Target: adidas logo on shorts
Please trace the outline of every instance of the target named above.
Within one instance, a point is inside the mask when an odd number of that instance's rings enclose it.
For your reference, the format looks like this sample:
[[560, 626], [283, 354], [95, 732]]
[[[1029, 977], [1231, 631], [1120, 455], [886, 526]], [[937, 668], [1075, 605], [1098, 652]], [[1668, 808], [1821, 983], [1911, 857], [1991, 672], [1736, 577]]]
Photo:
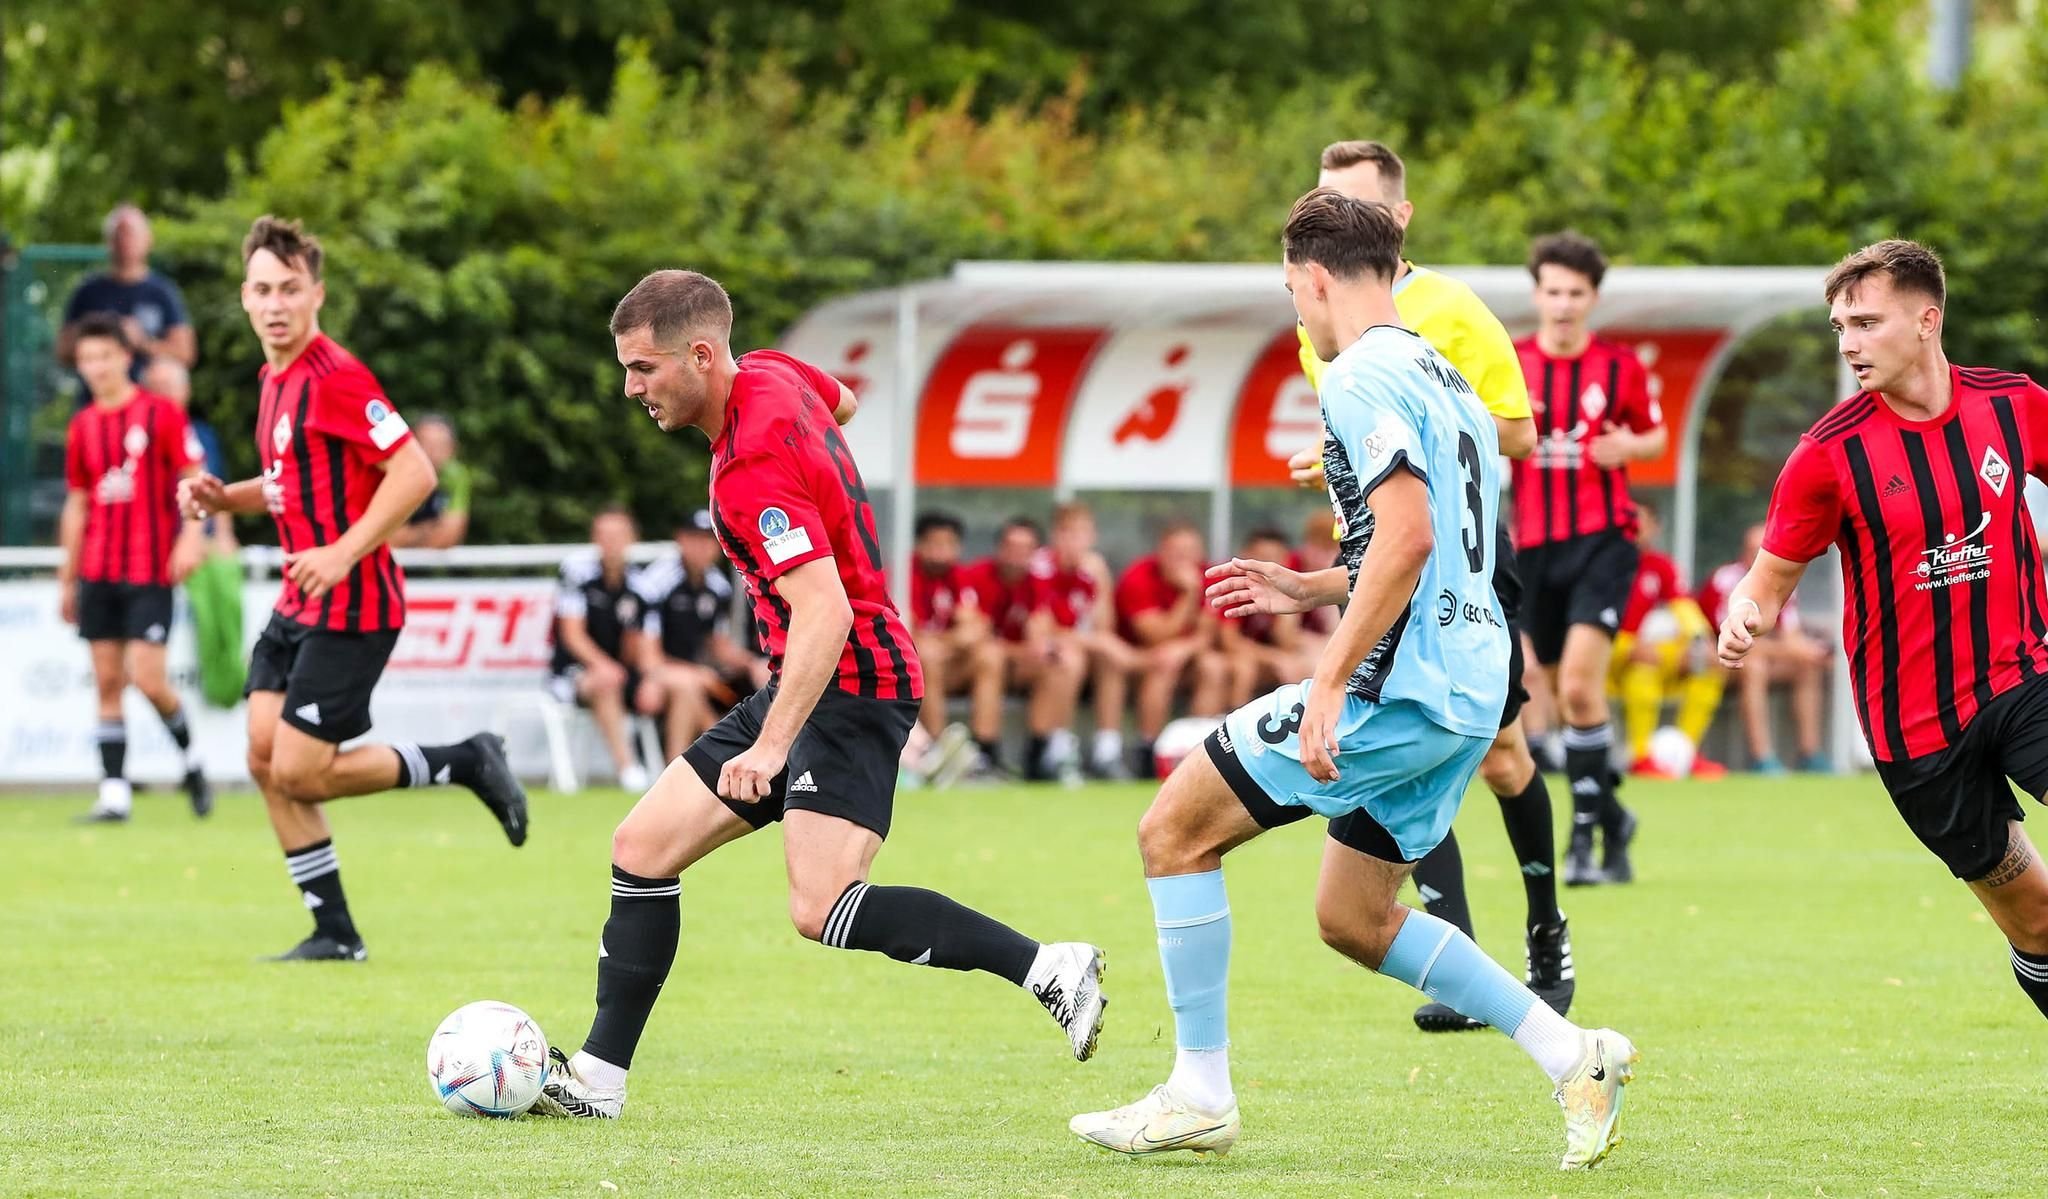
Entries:
[[816, 793], [818, 788], [813, 779], [810, 771], [805, 771], [789, 783], [786, 789], [789, 793], [807, 792]]

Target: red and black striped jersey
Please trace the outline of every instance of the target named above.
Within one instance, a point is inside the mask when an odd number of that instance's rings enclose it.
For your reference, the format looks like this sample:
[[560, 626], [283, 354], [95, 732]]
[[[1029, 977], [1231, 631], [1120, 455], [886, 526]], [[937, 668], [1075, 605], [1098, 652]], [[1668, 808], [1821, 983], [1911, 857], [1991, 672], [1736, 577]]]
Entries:
[[873, 511], [857, 466], [832, 414], [840, 385], [824, 371], [778, 351], [762, 350], [743, 355], [725, 410], [723, 430], [713, 443], [709, 493], [715, 533], [742, 576], [753, 604], [759, 638], [779, 678], [787, 645], [791, 611], [772, 585], [780, 576], [813, 560], [832, 558], [854, 615], [839, 661], [836, 685], [850, 694], [871, 698], [913, 700], [923, 698], [922, 669], [910, 634], [889, 595]]
[[205, 458], [189, 427], [184, 409], [173, 400], [137, 388], [119, 405], [94, 402], [71, 419], [67, 441], [66, 474], [68, 489], [87, 493], [86, 515], [77, 570], [84, 581], [169, 586], [168, 562], [182, 523], [176, 507], [177, 480]]
[[1594, 463], [1586, 448], [1609, 424], [1642, 433], [1662, 425], [1662, 412], [1648, 389], [1646, 372], [1633, 350], [1623, 344], [1595, 336], [1581, 354], [1567, 359], [1544, 353], [1534, 336], [1515, 342], [1528, 388], [1538, 441], [1532, 456], [1511, 464], [1516, 546], [1526, 548], [1616, 528], [1632, 536], [1638, 520], [1623, 468], [1603, 469]]
[[[367, 367], [322, 333], [283, 370], [262, 369], [255, 441], [264, 470], [263, 493], [287, 554], [332, 544], [363, 516], [384, 476], [376, 467], [403, 446], [412, 434]], [[358, 561], [339, 585], [310, 602], [288, 578], [275, 608], [280, 615], [315, 628], [354, 633], [402, 628], [405, 618], [404, 577], [387, 544], [381, 545]]]
[[1833, 545], [1841, 548], [1847, 589], [1845, 641], [1858, 713], [1874, 756], [1883, 762], [1915, 758], [1950, 747], [1990, 699], [2027, 679], [2048, 673], [2048, 613], [2041, 555], [2025, 503], [2023, 474], [2048, 478], [2048, 392], [2023, 375], [1981, 368], [1951, 368], [1952, 402], [1941, 416], [1924, 422], [1900, 418], [1877, 393], [1861, 392], [1834, 408], [1802, 438], [1776, 482], [1763, 547], [1776, 556], [1803, 564]]

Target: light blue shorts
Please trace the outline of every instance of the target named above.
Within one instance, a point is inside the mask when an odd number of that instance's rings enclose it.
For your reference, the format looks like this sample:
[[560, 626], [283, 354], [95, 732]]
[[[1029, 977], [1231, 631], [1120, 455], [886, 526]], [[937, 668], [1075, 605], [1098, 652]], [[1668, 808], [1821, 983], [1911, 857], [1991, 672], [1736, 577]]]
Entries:
[[[1337, 731], [1339, 748], [1334, 758], [1340, 777], [1329, 784], [1314, 779], [1300, 763], [1299, 719], [1308, 681], [1283, 686], [1233, 712], [1207, 746], [1223, 775], [1262, 826], [1271, 827], [1298, 818], [1289, 809], [1305, 809], [1335, 821], [1359, 812], [1386, 831], [1403, 861], [1418, 861], [1446, 837], [1471, 780], [1493, 739], [1469, 736], [1443, 728], [1409, 700], [1378, 704], [1348, 695]], [[1366, 848], [1347, 836], [1345, 843]], [[1259, 795], [1246, 795], [1248, 783]]]

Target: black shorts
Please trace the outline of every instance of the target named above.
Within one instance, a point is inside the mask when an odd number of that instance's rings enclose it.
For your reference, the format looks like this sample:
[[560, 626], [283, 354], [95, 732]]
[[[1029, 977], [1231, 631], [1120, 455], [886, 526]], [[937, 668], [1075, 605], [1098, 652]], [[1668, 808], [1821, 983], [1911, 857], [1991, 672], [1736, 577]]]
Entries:
[[1521, 606], [1522, 625], [1528, 632], [1538, 662], [1549, 667], [1559, 662], [1569, 628], [1576, 625], [1596, 626], [1611, 637], [1617, 632], [1631, 594], [1640, 559], [1640, 550], [1631, 538], [1619, 530], [1608, 530], [1520, 550], [1517, 563], [1524, 588]]
[[[1250, 776], [1236, 758], [1234, 747], [1228, 746], [1220, 726], [1203, 741], [1204, 749], [1226, 783], [1261, 829], [1269, 830], [1291, 824], [1318, 814], [1306, 806], [1277, 804]], [[1404, 856], [1391, 833], [1361, 808], [1328, 821], [1329, 839], [1375, 859], [1397, 864], [1406, 864], [1412, 861]]]
[[[785, 809], [808, 810], [839, 817], [886, 837], [890, 828], [900, 755], [920, 711], [920, 701], [862, 698], [828, 685], [790, 749], [783, 772], [773, 780], [769, 796], [753, 804], [720, 798], [735, 813], [757, 830], [782, 818]], [[723, 764], [753, 746], [777, 691], [778, 679], [741, 701], [686, 750], [682, 757], [715, 795]]]
[[369, 701], [399, 635], [399, 630], [354, 633], [317, 629], [274, 613], [252, 651], [244, 697], [259, 692], [284, 692], [282, 720], [317, 740], [338, 744], [365, 734], [372, 726]]
[[171, 624], [173, 607], [172, 588], [168, 586], [82, 580], [77, 583], [78, 625], [82, 639], [89, 641], [140, 641], [160, 646], [166, 642]]
[[1906, 824], [1957, 878], [1967, 881], [1984, 877], [1997, 866], [2009, 848], [2009, 822], [2024, 819], [2024, 809], [2014, 796], [2008, 778], [2034, 799], [2048, 792], [2048, 676], [2027, 681], [1995, 697], [1964, 729], [1960, 740], [1946, 749], [1911, 759], [1875, 763], [1879, 776]]

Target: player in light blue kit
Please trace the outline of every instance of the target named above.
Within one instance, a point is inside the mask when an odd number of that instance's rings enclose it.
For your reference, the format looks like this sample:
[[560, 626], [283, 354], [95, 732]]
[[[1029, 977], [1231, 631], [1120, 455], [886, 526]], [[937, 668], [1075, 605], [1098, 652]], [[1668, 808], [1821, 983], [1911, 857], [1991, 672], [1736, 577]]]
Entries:
[[1470, 385], [1428, 343], [1400, 325], [1391, 293], [1403, 232], [1388, 208], [1320, 187], [1296, 203], [1283, 234], [1287, 286], [1317, 355], [1332, 362], [1321, 383], [1325, 475], [1340, 528], [1340, 565], [1308, 575], [1268, 562], [1237, 559], [1211, 570], [1210, 603], [1232, 618], [1349, 603], [1312, 679], [1283, 687], [1239, 710], [1170, 776], [1140, 824], [1139, 837], [1176, 1030], [1177, 1060], [1169, 1081], [1129, 1106], [1075, 1117], [1069, 1127], [1087, 1141], [1134, 1156], [1182, 1150], [1222, 1155], [1236, 1143], [1241, 1125], [1228, 1071], [1225, 1008], [1231, 928], [1221, 857], [1303, 805], [1330, 819], [1316, 902], [1323, 940], [1349, 958], [1508, 1034], [1549, 1074], [1566, 1117], [1565, 1169], [1595, 1165], [1617, 1142], [1622, 1093], [1637, 1051], [1620, 1033], [1582, 1030], [1556, 1013], [1452, 925], [1396, 901], [1401, 882], [1448, 831], [1472, 775], [1495, 735], [1505, 698], [1509, 635], [1491, 587], [1499, 463], [1495, 427]]

